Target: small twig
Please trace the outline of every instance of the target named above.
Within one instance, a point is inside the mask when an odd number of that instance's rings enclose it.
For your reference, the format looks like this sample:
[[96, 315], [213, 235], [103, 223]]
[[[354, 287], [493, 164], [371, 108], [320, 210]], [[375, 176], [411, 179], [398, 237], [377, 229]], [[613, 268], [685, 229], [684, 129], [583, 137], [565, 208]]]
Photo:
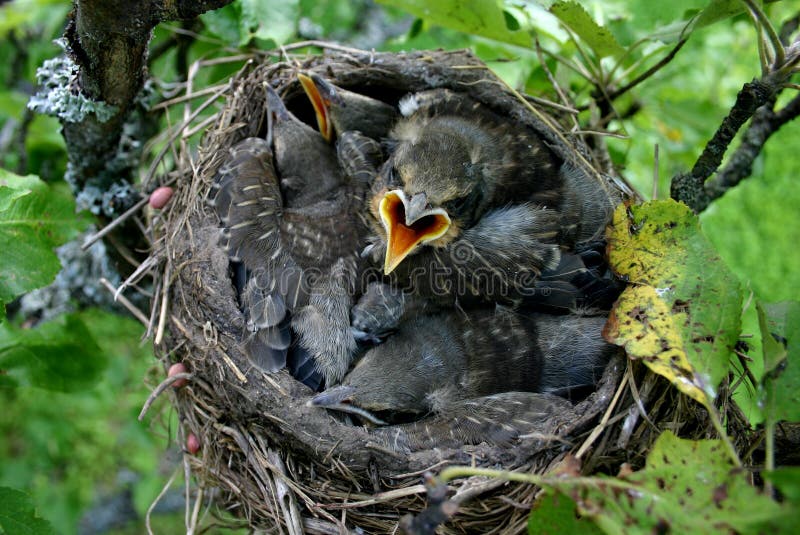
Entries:
[[619, 385], [600, 422], [595, 426], [590, 435], [581, 446], [575, 456], [575, 457], [579, 459], [584, 455], [591, 445], [605, 429], [611, 415], [612, 414], [628, 380], [628, 376], [624, 375]]
[[197, 91], [196, 91], [191, 94], [186, 94], [163, 101], [153, 106], [150, 110], [155, 111], [168, 108], [174, 105], [199, 98], [217, 92], [224, 87], [228, 87], [228, 83], [211, 86]]
[[[770, 471], [774, 470], [775, 458], [775, 420], [769, 415], [767, 415], [765, 426], [765, 470]], [[774, 492], [772, 483], [767, 479], [764, 484], [764, 489], [768, 496], [773, 497]], [[771, 385], [767, 387], [771, 389]]]
[[176, 468], [162, 489], [147, 509], [145, 517], [145, 522], [148, 535], [154, 535], [151, 524], [151, 518], [153, 511], [163, 497], [172, 485], [178, 473], [178, 468]]
[[479, 476], [531, 484], [539, 486], [544, 486], [557, 488], [567, 486], [575, 486], [595, 487], [602, 486], [641, 493], [641, 486], [616, 478], [603, 478], [578, 476], [565, 478], [558, 476], [537, 475], [533, 474], [461, 466], [447, 467], [439, 474], [438, 479], [445, 483], [457, 478]]
[[718, 412], [711, 402], [706, 407], [707, 410], [712, 423], [725, 447], [732, 461], [737, 468], [741, 467], [742, 463], [729, 436], [728, 435], [721, 422]]
[[419, 484], [377, 494], [365, 500], [352, 502], [333, 504], [327, 504], [322, 507], [330, 509], [348, 509], [359, 508], [374, 505], [381, 503], [390, 502], [399, 498], [424, 493], [426, 489], [423, 484]]
[[143, 261], [131, 275], [127, 277], [125, 281], [115, 291], [114, 298], [117, 299], [127, 287], [135, 283], [139, 280], [154, 266], [158, 263], [158, 259], [153, 254]]
[[525, 94], [525, 98], [531, 102], [533, 102], [542, 106], [550, 108], [573, 115], [576, 115], [580, 112], [572, 106], [565, 106], [540, 97], [533, 96]]
[[[85, 240], [81, 247], [84, 252], [94, 243], [106, 235], [140, 210], [149, 202], [149, 195], [146, 195], [125, 212], [113, 220], [100, 230]], [[176, 178], [172, 178], [162, 184], [165, 186], [172, 185], [176, 180]]]
[[[146, 331], [143, 338], [149, 338], [153, 333], [153, 329], [155, 325], [155, 318], [157, 311], [158, 307], [152, 304], [151, 308]], [[155, 288], [153, 294], [154, 297], [159, 295], [160, 288], [162, 283], [161, 280], [157, 280]]]
[[174, 129], [173, 133], [167, 138], [165, 146], [158, 153], [151, 164], [145, 176], [142, 180], [142, 184], [146, 189], [155, 174], [158, 167], [169, 150], [174, 147], [174, 143], [182, 134], [184, 129], [198, 116], [207, 108], [217, 100], [227, 90], [227, 86], [225, 86], [212, 94], [213, 95], [197, 107], [193, 113]]
[[115, 301], [117, 301], [136, 317], [143, 325], [148, 326], [148, 318], [131, 302], [123, 295], [116, 295], [117, 290], [106, 278], [100, 278], [99, 282], [111, 292], [115, 295]]
[[201, 485], [198, 490], [196, 495], [189, 526], [187, 530], [187, 535], [193, 535], [196, 531], [198, 523], [199, 513], [201, 508], [204, 495], [204, 489]]
[[751, 385], [753, 389], [757, 387], [759, 383], [747, 364], [748, 356], [737, 349], [734, 348], [734, 354], [736, 354], [740, 364], [742, 365], [743, 376], [747, 378]]
[[581, 67], [583, 66], [579, 63], [574, 63], [562, 56], [550, 51], [545, 48], [542, 48], [542, 52], [550, 57], [554, 59], [580, 76], [586, 80], [591, 80], [591, 73], [590, 73]]
[[782, 65], [785, 61], [784, 47], [777, 32], [766, 15], [758, 4], [752, 0], [742, 0], [747, 6], [759, 23], [760, 27], [764, 29], [772, 47], [773, 55], [773, 65], [778, 66]]
[[158, 326], [154, 340], [154, 345], [160, 345], [165, 331], [167, 315], [171, 272], [171, 265], [168, 261], [165, 271], [164, 278], [163, 277], [164, 283], [162, 291], [162, 298]]
[[[609, 102], [615, 100], [652, 76], [668, 64], [688, 41], [688, 37], [683, 37], [670, 51], [670, 52], [654, 65], [628, 83], [618, 89], [614, 89], [604, 94], [604, 98], [608, 99]], [[588, 105], [584, 105], [577, 108], [581, 111], [588, 109]]]
[[770, 57], [769, 52], [767, 49], [765, 40], [763, 37], [763, 32], [762, 27], [756, 14], [751, 9], [745, 9], [750, 18], [756, 31], [756, 41], [760, 67], [761, 75], [764, 76], [769, 72], [770, 65], [772, 61]]
[[659, 145], [655, 143], [654, 150], [654, 160], [653, 179], [652, 196], [652, 200], [656, 200], [658, 196], [659, 172]]
[[226, 353], [222, 353], [223, 360], [228, 364], [234, 374], [237, 378], [242, 384], [246, 384], [248, 381], [246, 377], [230, 358]]
[[191, 373], [186, 372], [184, 373], [179, 373], [165, 378], [151, 393], [146, 400], [138, 417], [138, 421], [142, 421], [148, 410], [159, 396], [173, 384], [177, 381], [182, 379], [185, 380], [191, 380], [195, 376]]
[[[556, 80], [555, 77], [549, 68], [543, 56], [542, 49], [537, 35], [535, 38], [535, 48], [540, 65], [545, 74], [564, 106], [567, 106], [574, 109], [574, 104], [566, 95]], [[577, 128], [579, 125], [576, 115], [572, 114], [572, 119], [573, 125]]]
[[605, 80], [604, 79], [602, 66], [599, 59], [595, 65], [591, 60], [589, 53], [584, 48], [582, 44], [570, 27], [562, 23], [561, 26], [569, 35], [579, 55], [583, 59], [583, 64], [591, 75], [585, 79], [599, 86], [604, 85]]
[[237, 54], [234, 55], [216, 58], [200, 60], [197, 62], [199, 67], [202, 68], [224, 64], [242, 62], [252, 60], [255, 56], [252, 54]]
[[587, 135], [607, 137], [612, 137], [618, 139], [630, 139], [630, 136], [624, 134], [620, 134], [613, 132], [593, 130], [571, 130], [565, 133], [565, 135]]
[[[140, 262], [135, 257], [131, 250], [113, 233], [105, 235], [109, 243], [124, 260], [131, 266], [135, 268], [139, 266]], [[138, 218], [134, 218], [134, 222], [138, 222]]]
[[359, 56], [362, 55], [369, 54], [369, 52], [364, 50], [349, 47], [330, 42], [318, 40], [309, 40], [283, 45], [280, 49], [287, 51], [295, 50], [303, 48], [313, 47], [343, 52]]
[[208, 126], [214, 122], [218, 119], [215, 115], [211, 115], [201, 122], [190, 129], [186, 130], [181, 136], [181, 140], [184, 141], [189, 138], [190, 138], [199, 132], [206, 130]]
[[[629, 365], [626, 370], [626, 374], [628, 377], [628, 384], [631, 390], [632, 396], [635, 403], [636, 407], [640, 414], [644, 419], [654, 430], [658, 430], [658, 426], [653, 422], [649, 416], [642, 400], [642, 396], [634, 379], [632, 367]], [[645, 394], [646, 396], [649, 389], [645, 386]]]
[[113, 220], [107, 225], [99, 231], [85, 240], [81, 247], [84, 252], [94, 243], [103, 237], [117, 227], [134, 214], [145, 206], [148, 203], [149, 199], [146, 195], [125, 212]]
[[451, 461], [446, 459], [438, 462], [428, 467], [412, 472], [392, 475], [388, 476], [392, 479], [404, 479], [412, 477], [418, 477], [426, 472], [431, 472], [440, 467], [451, 463]]

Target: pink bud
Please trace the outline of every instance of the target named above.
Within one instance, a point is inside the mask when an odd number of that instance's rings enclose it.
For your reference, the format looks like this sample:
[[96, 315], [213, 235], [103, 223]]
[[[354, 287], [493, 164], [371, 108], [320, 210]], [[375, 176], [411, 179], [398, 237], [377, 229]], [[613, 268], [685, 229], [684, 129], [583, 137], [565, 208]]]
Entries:
[[155, 189], [151, 194], [149, 200], [149, 204], [152, 208], [157, 209], [161, 209], [168, 203], [171, 198], [173, 194], [173, 188], [165, 186]]
[[[168, 370], [168, 377], [171, 377], [177, 374], [187, 372], [186, 366], [181, 361], [170, 366]], [[179, 388], [183, 386], [187, 383], [186, 379], [181, 378], [177, 380], [172, 384], [173, 388]]]
[[186, 441], [186, 448], [189, 453], [194, 455], [199, 451], [200, 447], [200, 442], [196, 435], [190, 432], [187, 436]]

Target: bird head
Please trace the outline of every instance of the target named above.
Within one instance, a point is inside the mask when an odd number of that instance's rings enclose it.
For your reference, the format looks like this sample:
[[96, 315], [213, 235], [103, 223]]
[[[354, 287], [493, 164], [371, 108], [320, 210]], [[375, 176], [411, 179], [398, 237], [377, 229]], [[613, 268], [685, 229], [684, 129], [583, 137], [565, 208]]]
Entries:
[[386, 247], [384, 273], [390, 273], [409, 255], [422, 246], [443, 247], [457, 237], [461, 229], [469, 228], [479, 216], [486, 186], [479, 152], [459, 132], [459, 119], [439, 118], [424, 124], [411, 120], [398, 125], [395, 132], [400, 140], [381, 172], [387, 188], [375, 197], [373, 210], [385, 229]]
[[396, 108], [380, 100], [336, 86], [316, 73], [298, 73], [298, 79], [304, 91], [311, 102], [315, 112], [318, 127], [323, 136], [329, 143], [347, 131], [358, 131], [370, 138], [377, 140], [384, 138], [396, 120], [397, 112]]

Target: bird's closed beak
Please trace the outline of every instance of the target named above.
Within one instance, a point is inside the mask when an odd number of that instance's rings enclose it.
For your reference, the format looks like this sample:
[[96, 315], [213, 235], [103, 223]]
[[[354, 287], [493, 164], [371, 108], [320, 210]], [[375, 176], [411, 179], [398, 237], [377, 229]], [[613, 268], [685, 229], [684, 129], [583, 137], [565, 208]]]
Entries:
[[298, 78], [314, 109], [319, 131], [326, 140], [331, 143], [334, 132], [334, 128], [330, 110], [332, 103], [343, 107], [344, 103], [336, 91], [334, 86], [315, 74], [308, 75], [300, 73]]
[[416, 194], [409, 200], [402, 190], [393, 190], [386, 193], [380, 203], [379, 210], [381, 220], [387, 233], [388, 240], [384, 266], [385, 275], [391, 273], [410, 253], [419, 244], [438, 239], [446, 233], [450, 227], [451, 221], [446, 211], [440, 208], [429, 209], [424, 193]]
[[340, 385], [326, 390], [312, 398], [306, 405], [313, 406], [323, 407], [327, 409], [334, 410], [356, 415], [373, 424], [378, 425], [386, 425], [388, 424], [368, 411], [349, 403], [356, 392], [355, 388], [351, 386]]
[[340, 385], [328, 389], [317, 395], [310, 400], [309, 404], [315, 406], [321, 406], [326, 407], [340, 404], [350, 400], [355, 391], [355, 387]]

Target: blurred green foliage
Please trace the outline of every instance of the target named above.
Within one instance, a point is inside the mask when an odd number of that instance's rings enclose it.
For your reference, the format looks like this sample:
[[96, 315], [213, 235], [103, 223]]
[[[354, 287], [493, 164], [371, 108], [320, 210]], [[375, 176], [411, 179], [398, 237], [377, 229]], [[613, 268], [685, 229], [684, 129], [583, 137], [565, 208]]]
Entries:
[[[668, 197], [669, 177], [690, 167], [731, 106], [741, 85], [760, 74], [756, 35], [738, 0], [676, 0], [668, 3], [645, 0], [587, 0], [578, 4], [551, 0], [479, 2], [382, 0], [379, 6], [368, 0], [237, 0], [229, 6], [185, 23], [166, 23], [157, 28], [150, 48], [154, 53], [150, 66], [157, 90], [167, 96], [185, 78], [187, 65], [197, 60], [227, 57], [245, 45], [264, 49], [304, 39], [333, 39], [346, 45], [389, 50], [469, 47], [513, 87], [557, 101], [548, 77], [552, 75], [574, 98], [576, 106], [588, 106], [593, 88], [585, 74], [619, 88], [656, 63], [675, 45], [688, 21], [709, 5], [687, 43], [669, 64], [614, 103], [623, 120], [613, 120], [607, 128], [623, 137], [606, 139], [614, 163], [645, 197]], [[148, 341], [140, 342], [141, 325], [103, 312], [88, 309], [77, 316], [103, 362], [77, 391], [69, 393], [0, 383], [0, 485], [26, 491], [38, 513], [62, 533], [76, 533], [80, 516], [101, 498], [119, 491], [119, 475], [129, 470], [134, 476], [128, 484], [140, 516], [168, 477], [158, 463], [171, 439], [153, 433], [135, 418], [149, 391], [141, 379], [158, 382]], [[796, 149], [800, 126], [796, 120], [774, 135], [758, 160], [753, 175], [713, 204], [701, 217], [704, 232], [727, 264], [756, 299], [766, 302], [800, 298], [800, 189], [793, 185], [800, 172]], [[0, 7], [0, 71], [0, 167], [21, 175], [32, 174], [60, 189], [67, 159], [57, 120], [27, 112], [25, 105], [34, 88], [36, 67], [61, 51], [53, 42], [62, 33], [70, 3], [62, 0], [14, 0]], [[201, 68], [192, 79], [196, 90], [222, 83], [243, 64], [239, 61]], [[744, 315], [744, 333], [752, 335], [750, 356], [760, 355], [760, 331], [754, 305]], [[769, 2], [765, 10], [773, 21], [785, 20], [798, 9], [789, 2]], [[740, 390], [736, 398], [755, 422], [761, 417], [754, 391]], [[182, 530], [182, 515], [160, 521], [164, 533]], [[181, 122], [183, 110], [177, 107], [162, 115], [164, 127]], [[163, 135], [152, 142], [148, 150], [159, 151], [166, 143]], [[123, 529], [125, 533], [141, 533], [144, 527], [138, 522]], [[541, 45], [545, 67], [534, 49], [534, 35]], [[760, 379], [760, 358], [749, 364]], [[579, 117], [582, 121], [598, 111], [586, 108]], [[655, 174], [654, 148], [658, 146], [660, 156]], [[24, 328], [18, 319], [6, 330]]]
[[[5, 408], [0, 413], [0, 460], [0, 485], [28, 490], [34, 498], [43, 517], [51, 521], [60, 533], [75, 533], [81, 513], [106, 489], [115, 489], [117, 479], [123, 470], [138, 474], [137, 486], [155, 481], [162, 485], [165, 478], [158, 468], [159, 458], [167, 443], [165, 438], [156, 438], [145, 424], [137, 420], [138, 413], [149, 392], [143, 381], [153, 364], [149, 343], [141, 341], [142, 326], [135, 321], [97, 310], [86, 310], [80, 314], [85, 334], [97, 347], [96, 352], [107, 359], [107, 366], [100, 378], [91, 385], [69, 393], [39, 388], [0, 388], [0, 404]], [[81, 357], [80, 353], [71, 352], [61, 355], [64, 359]]]

